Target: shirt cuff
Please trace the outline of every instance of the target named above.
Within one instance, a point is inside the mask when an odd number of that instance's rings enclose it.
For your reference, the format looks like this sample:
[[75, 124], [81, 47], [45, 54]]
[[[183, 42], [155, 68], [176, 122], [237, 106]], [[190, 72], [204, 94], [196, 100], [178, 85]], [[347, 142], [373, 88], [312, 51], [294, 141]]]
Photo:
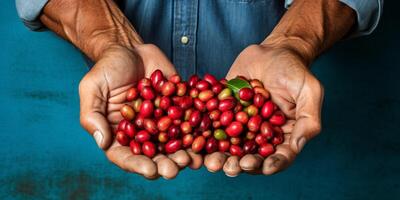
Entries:
[[[357, 15], [357, 26], [354, 32], [350, 33], [350, 37], [355, 37], [359, 36], [368, 35], [372, 33], [376, 28], [378, 24], [383, 11], [383, 0], [370, 0], [366, 1], [354, 0], [340, 0], [340, 2], [344, 3], [355, 11]], [[287, 8], [292, 4], [293, 0], [285, 0], [285, 7]]]
[[16, 0], [16, 6], [18, 14], [20, 18], [27, 27], [32, 30], [37, 31], [43, 28], [44, 27], [43, 25], [38, 18], [41, 13], [42, 10], [48, 1], [49, 0]]

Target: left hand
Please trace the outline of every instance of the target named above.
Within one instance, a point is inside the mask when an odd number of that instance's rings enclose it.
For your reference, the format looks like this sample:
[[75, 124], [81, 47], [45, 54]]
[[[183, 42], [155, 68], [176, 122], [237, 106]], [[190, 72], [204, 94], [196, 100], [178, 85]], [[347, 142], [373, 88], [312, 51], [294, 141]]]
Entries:
[[291, 164], [307, 142], [318, 134], [321, 129], [320, 115], [323, 98], [323, 88], [319, 81], [312, 75], [308, 68], [308, 61], [304, 59], [299, 53], [288, 47], [284, 46], [269, 44], [252, 45], [242, 51], [235, 61], [227, 75], [228, 80], [240, 75], [250, 79], [258, 79], [262, 81], [266, 89], [270, 92], [271, 98], [286, 115], [288, 117], [288, 121], [282, 128], [285, 134], [285, 139], [283, 144], [276, 146], [276, 152], [265, 159], [256, 154], [252, 155], [247, 155], [240, 159], [236, 156], [228, 156], [218, 152], [206, 157], [205, 164], [209, 171], [217, 171], [223, 169], [228, 176], [236, 176], [243, 170], [252, 173], [262, 173], [268, 175], [281, 171]]

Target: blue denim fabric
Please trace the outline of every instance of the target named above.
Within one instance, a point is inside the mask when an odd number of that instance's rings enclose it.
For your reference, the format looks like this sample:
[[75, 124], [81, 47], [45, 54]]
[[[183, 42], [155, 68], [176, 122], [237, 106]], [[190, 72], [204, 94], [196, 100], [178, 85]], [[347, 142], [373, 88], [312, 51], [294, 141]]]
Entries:
[[[202, 75], [206, 72], [213, 73], [219, 78], [224, 77], [237, 55], [247, 46], [251, 44], [260, 43], [272, 30], [293, 0], [173, 0], [164, 1], [156, 0], [124, 0], [117, 1], [122, 10], [143, 38], [146, 43], [153, 43], [160, 47], [175, 65], [179, 73], [186, 79], [188, 75], [196, 73]], [[356, 11], [358, 19], [358, 30], [352, 35], [362, 35], [369, 34], [375, 29], [382, 11], [383, 0], [367, 1], [341, 0]], [[19, 15], [30, 28], [38, 29], [40, 24], [37, 17], [47, 0], [16, 0]], [[183, 36], [188, 38], [187, 44], [181, 42]], [[35, 24], [34, 28], [29, 24]]]
[[[196, 73], [202, 75], [207, 72], [213, 73], [220, 78], [225, 76], [236, 56], [247, 46], [251, 44], [260, 43], [272, 30], [284, 12], [284, 1], [260, 0], [201, 0], [187, 1], [183, 0], [169, 1], [162, 1], [162, 6], [154, 1], [148, 1], [134, 0], [132, 1], [126, 1], [121, 6], [122, 10], [143, 38], [146, 43], [153, 43], [158, 45], [172, 61], [175, 65], [178, 71], [185, 77], [191, 74]], [[184, 45], [181, 41], [182, 36], [188, 37], [188, 43]]]

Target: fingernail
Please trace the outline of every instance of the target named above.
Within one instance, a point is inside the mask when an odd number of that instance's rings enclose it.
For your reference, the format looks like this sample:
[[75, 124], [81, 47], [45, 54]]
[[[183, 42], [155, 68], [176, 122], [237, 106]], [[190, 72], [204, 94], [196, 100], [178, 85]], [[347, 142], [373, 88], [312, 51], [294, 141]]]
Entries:
[[273, 160], [270, 165], [270, 168], [280, 168], [282, 164], [282, 160], [275, 156], [276, 157], [272, 157]]
[[103, 138], [104, 138], [102, 133], [100, 131], [96, 130], [93, 135], [94, 138], [98, 146], [101, 148], [102, 142], [103, 142]]
[[297, 151], [298, 153], [301, 152], [301, 151], [303, 148], [306, 142], [306, 138], [305, 137], [301, 137], [297, 142]]

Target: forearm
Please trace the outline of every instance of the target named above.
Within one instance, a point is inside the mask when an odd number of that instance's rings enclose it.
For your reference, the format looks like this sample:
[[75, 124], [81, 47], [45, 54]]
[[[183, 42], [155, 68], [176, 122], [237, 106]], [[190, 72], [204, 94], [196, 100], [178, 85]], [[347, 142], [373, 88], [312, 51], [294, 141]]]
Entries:
[[289, 48], [299, 54], [304, 60], [308, 64], [318, 56], [323, 51], [330, 47], [348, 33], [356, 21], [356, 16], [353, 10], [337, 0], [295, 0], [294, 2], [282, 18], [270, 35], [264, 40], [262, 44]]
[[72, 43], [76, 46], [90, 58], [94, 61], [97, 61], [105, 50], [111, 46], [116, 45], [120, 45], [132, 49], [136, 46], [143, 43], [140, 37], [133, 27], [126, 18], [117, 6], [112, 0], [50, 0], [50, 2], [46, 5], [40, 18], [42, 23], [59, 35]]

